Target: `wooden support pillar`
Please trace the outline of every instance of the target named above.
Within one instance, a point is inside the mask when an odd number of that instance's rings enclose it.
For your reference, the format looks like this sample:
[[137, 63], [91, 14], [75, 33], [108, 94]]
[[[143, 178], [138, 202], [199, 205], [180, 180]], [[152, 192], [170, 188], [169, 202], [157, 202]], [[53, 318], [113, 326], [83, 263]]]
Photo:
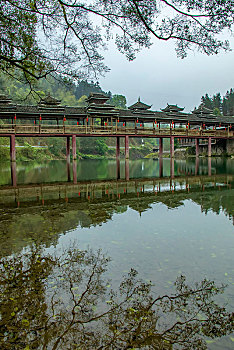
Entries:
[[15, 141], [15, 135], [10, 135], [10, 156], [11, 162], [15, 162], [16, 160], [16, 156]]
[[76, 144], [76, 135], [72, 135], [72, 150], [73, 160], [76, 160], [77, 159]]
[[73, 162], [73, 184], [77, 184], [77, 162], [75, 159]]
[[125, 159], [125, 178], [128, 182], [129, 180], [129, 159]]
[[161, 136], [159, 139], [159, 157], [162, 157], [163, 153], [163, 139]]
[[120, 138], [118, 135], [116, 138], [116, 158], [119, 159], [120, 157]]
[[160, 178], [163, 177], [163, 159], [161, 156], [159, 159], [159, 176]]
[[129, 136], [125, 136], [125, 159], [129, 159]]
[[198, 175], [199, 171], [199, 158], [197, 155], [196, 159], [195, 168], [195, 175]]
[[208, 176], [211, 176], [211, 172], [212, 174], [211, 169], [211, 157], [209, 157], [208, 160]]
[[199, 139], [197, 138], [195, 139], [196, 153], [196, 157], [199, 157]]
[[208, 140], [208, 157], [211, 157], [212, 152], [211, 151], [211, 137], [209, 137]]
[[171, 158], [170, 163], [170, 174], [171, 178], [174, 178], [174, 158]]
[[66, 163], [67, 165], [67, 181], [70, 182], [71, 180], [70, 164], [70, 158], [68, 162], [68, 159]]
[[174, 138], [172, 135], [170, 138], [170, 154], [171, 158], [174, 158]]
[[70, 136], [66, 137], [66, 156], [67, 162], [71, 163], [70, 162], [70, 137], [68, 137]]
[[116, 176], [117, 180], [120, 179], [120, 159], [118, 156], [116, 159]]
[[17, 185], [17, 179], [16, 166], [16, 162], [11, 162], [11, 182], [13, 187], [16, 187]]

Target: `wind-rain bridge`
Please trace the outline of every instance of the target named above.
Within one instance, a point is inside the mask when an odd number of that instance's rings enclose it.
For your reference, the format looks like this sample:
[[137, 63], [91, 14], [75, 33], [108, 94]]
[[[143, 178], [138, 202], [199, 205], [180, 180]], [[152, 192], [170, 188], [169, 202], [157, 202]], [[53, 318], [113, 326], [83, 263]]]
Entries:
[[61, 105], [59, 100], [54, 98], [49, 95], [34, 106], [15, 104], [5, 95], [0, 95], [0, 136], [5, 137], [10, 137], [10, 145], [11, 161], [16, 161], [15, 142], [15, 137], [66, 137], [67, 143], [67, 157], [70, 158], [70, 141], [72, 137], [72, 151], [73, 159], [76, 160], [76, 137], [116, 137], [116, 157], [119, 158], [120, 154], [120, 137], [125, 137], [125, 158], [129, 159], [129, 137], [154, 138], [159, 138], [159, 156], [161, 156], [163, 151], [163, 138], [170, 138], [170, 152], [172, 159], [174, 156], [174, 142], [175, 138], [181, 141], [188, 139], [194, 139], [196, 147], [196, 155], [199, 156], [199, 140], [206, 139], [208, 144], [208, 156], [211, 156], [211, 148], [212, 140], [222, 139], [226, 141], [234, 139], [234, 117], [230, 116], [221, 117], [213, 115], [212, 111], [202, 105], [191, 113], [183, 113], [184, 108], [181, 108], [176, 105], [169, 105], [160, 111], [152, 111], [150, 106], [143, 103], [140, 100], [125, 110], [121, 110], [107, 103], [109, 97], [103, 94], [95, 93], [91, 93], [87, 100], [87, 107], [70, 107]]

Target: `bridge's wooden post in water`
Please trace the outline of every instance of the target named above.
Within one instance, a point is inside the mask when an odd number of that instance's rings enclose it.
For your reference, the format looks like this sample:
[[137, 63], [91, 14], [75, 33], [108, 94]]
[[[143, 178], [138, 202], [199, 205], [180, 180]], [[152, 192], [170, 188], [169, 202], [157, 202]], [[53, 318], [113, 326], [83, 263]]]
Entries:
[[163, 158], [161, 157], [159, 157], [159, 176], [160, 178], [163, 177]]
[[116, 158], [119, 159], [120, 155], [120, 138], [118, 135], [116, 138]]
[[17, 182], [16, 167], [16, 162], [11, 162], [11, 178], [12, 186], [15, 187], [17, 186]]
[[195, 168], [195, 175], [198, 175], [199, 169], [199, 158], [197, 155], [196, 159]]
[[77, 159], [76, 144], [76, 135], [72, 135], [72, 149], [73, 161]]
[[70, 162], [70, 138], [68, 135], [66, 138], [66, 156], [67, 162]]
[[67, 181], [70, 182], [71, 180], [70, 164], [70, 158], [68, 162], [68, 159], [66, 163], [67, 167]]
[[73, 160], [73, 184], [77, 184], [77, 164], [76, 160]]
[[171, 158], [170, 163], [170, 174], [171, 178], [174, 178], [174, 158]]
[[211, 157], [208, 157], [208, 175], [211, 176]]
[[161, 136], [159, 139], [159, 157], [162, 157], [163, 153], [163, 139]]
[[117, 180], [120, 179], [120, 159], [118, 156], [116, 159], [116, 176]]
[[129, 159], [129, 136], [125, 136], [125, 159]]
[[125, 178], [128, 182], [129, 180], [129, 159], [126, 159], [125, 162]]
[[199, 157], [199, 139], [197, 138], [195, 139], [196, 151], [196, 157]]
[[211, 153], [212, 155], [211, 150], [211, 137], [209, 137], [208, 140], [208, 157], [211, 157]]
[[10, 156], [11, 162], [15, 162], [16, 160], [16, 156], [15, 141], [15, 135], [10, 135]]
[[170, 139], [170, 154], [171, 158], [174, 158], [174, 136], [171, 136]]

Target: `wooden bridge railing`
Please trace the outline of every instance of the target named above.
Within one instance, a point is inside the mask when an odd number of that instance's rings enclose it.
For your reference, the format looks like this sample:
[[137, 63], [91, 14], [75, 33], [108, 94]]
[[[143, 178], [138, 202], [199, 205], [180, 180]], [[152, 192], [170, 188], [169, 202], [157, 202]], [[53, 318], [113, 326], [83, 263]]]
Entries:
[[86, 125], [80, 125], [76, 126], [72, 125], [48, 125], [44, 124], [36, 125], [10, 124], [0, 124], [0, 134], [17, 134], [15, 135], [26, 134], [45, 135], [47, 134], [51, 136], [76, 134], [77, 135], [93, 135], [100, 136], [117, 135], [121, 135], [158, 136], [167, 137], [171, 136], [180, 137], [218, 137], [225, 138], [234, 137], [234, 132], [227, 128], [227, 130], [213, 130], [209, 129], [205, 130], [194, 129], [176, 128], [170, 128], [134, 127], [127, 127], [112, 125], [114, 126]]

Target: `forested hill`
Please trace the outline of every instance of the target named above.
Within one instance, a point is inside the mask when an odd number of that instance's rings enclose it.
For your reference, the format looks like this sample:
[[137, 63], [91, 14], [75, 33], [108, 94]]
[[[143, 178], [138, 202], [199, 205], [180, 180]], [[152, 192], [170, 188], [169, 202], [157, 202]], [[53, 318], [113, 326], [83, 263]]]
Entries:
[[32, 86], [34, 91], [31, 91], [29, 86], [15, 79], [12, 79], [8, 76], [0, 72], [0, 92], [8, 95], [14, 102], [24, 104], [36, 104], [39, 99], [45, 97], [49, 93], [54, 97], [61, 100], [61, 104], [71, 106], [84, 106], [87, 97], [91, 92], [102, 93], [107, 94], [110, 98], [109, 102], [113, 104], [119, 108], [126, 108], [126, 97], [118, 94], [112, 95], [111, 91], [107, 92], [103, 91], [98, 82], [90, 82], [82, 80], [77, 84], [72, 83], [74, 82], [65, 81], [59, 77], [56, 78], [42, 79], [38, 81], [36, 86]]

